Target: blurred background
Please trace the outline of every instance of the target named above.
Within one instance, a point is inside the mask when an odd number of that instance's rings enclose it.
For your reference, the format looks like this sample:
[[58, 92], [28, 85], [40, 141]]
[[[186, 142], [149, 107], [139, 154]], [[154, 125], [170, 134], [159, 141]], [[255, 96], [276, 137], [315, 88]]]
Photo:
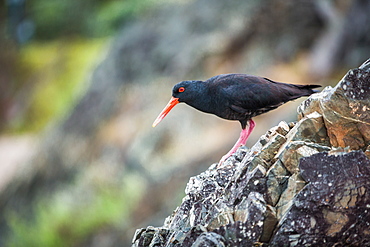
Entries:
[[[350, 68], [357, 67], [370, 56], [370, 0], [251, 0], [247, 1], [199, 0], [7, 0], [0, 3], [0, 231], [0, 246], [130, 246], [135, 229], [150, 225], [161, 226], [166, 218], [181, 202], [187, 181], [221, 158], [231, 147], [239, 136], [240, 124], [223, 120], [197, 111], [185, 105], [179, 105], [153, 130], [151, 124], [171, 97], [172, 86], [182, 80], [202, 80], [221, 73], [245, 73], [263, 76], [277, 81], [304, 84], [308, 83], [334, 86]], [[303, 99], [287, 104], [277, 110], [255, 118], [257, 126], [246, 146], [250, 146], [271, 127], [283, 120], [288, 122], [296, 120], [296, 108]]]

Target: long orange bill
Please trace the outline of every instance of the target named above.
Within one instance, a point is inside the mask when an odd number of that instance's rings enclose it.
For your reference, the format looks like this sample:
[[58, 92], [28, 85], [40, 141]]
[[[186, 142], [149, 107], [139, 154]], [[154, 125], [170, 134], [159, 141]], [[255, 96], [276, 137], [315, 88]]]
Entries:
[[178, 98], [172, 97], [171, 99], [166, 106], [159, 115], [154, 122], [152, 126], [153, 127], [154, 127], [161, 122], [164, 117], [168, 114], [173, 107], [179, 103]]

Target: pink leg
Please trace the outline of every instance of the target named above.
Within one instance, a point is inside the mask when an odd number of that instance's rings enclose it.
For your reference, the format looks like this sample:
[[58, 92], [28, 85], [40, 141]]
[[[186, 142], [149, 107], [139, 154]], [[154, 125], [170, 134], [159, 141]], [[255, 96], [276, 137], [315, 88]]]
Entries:
[[235, 144], [229, 152], [221, 158], [220, 163], [222, 163], [234, 153], [235, 153], [240, 146], [245, 145], [249, 137], [255, 126], [255, 123], [252, 119], [248, 121], [248, 128], [242, 129], [241, 133], [239, 138]]

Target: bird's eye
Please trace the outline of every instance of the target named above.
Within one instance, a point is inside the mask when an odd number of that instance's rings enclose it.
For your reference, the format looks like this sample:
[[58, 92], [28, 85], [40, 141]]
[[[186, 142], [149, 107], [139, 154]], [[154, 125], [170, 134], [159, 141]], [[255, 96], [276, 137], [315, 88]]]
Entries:
[[180, 91], [180, 93], [185, 91], [185, 88], [184, 87], [180, 87], [178, 90], [179, 93]]

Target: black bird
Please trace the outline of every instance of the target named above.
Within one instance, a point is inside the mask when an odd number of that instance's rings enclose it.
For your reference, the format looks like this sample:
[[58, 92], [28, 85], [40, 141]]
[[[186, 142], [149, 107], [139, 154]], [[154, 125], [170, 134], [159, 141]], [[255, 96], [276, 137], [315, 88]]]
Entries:
[[172, 92], [172, 98], [154, 122], [153, 127], [157, 125], [169, 112], [176, 104], [183, 102], [203, 112], [214, 114], [222, 118], [230, 120], [238, 120], [241, 124], [242, 130], [239, 138], [232, 149], [228, 153], [222, 157], [221, 162], [225, 161], [228, 157], [232, 155], [240, 146], [245, 144], [250, 134], [254, 128], [255, 124], [252, 118], [256, 116], [272, 110], [289, 101], [305, 96], [308, 96], [318, 91], [311, 89], [319, 87], [321, 85], [298, 85], [276, 82], [266, 78], [244, 74], [223, 74], [213, 77], [205, 81], [183, 81], [175, 85]]

